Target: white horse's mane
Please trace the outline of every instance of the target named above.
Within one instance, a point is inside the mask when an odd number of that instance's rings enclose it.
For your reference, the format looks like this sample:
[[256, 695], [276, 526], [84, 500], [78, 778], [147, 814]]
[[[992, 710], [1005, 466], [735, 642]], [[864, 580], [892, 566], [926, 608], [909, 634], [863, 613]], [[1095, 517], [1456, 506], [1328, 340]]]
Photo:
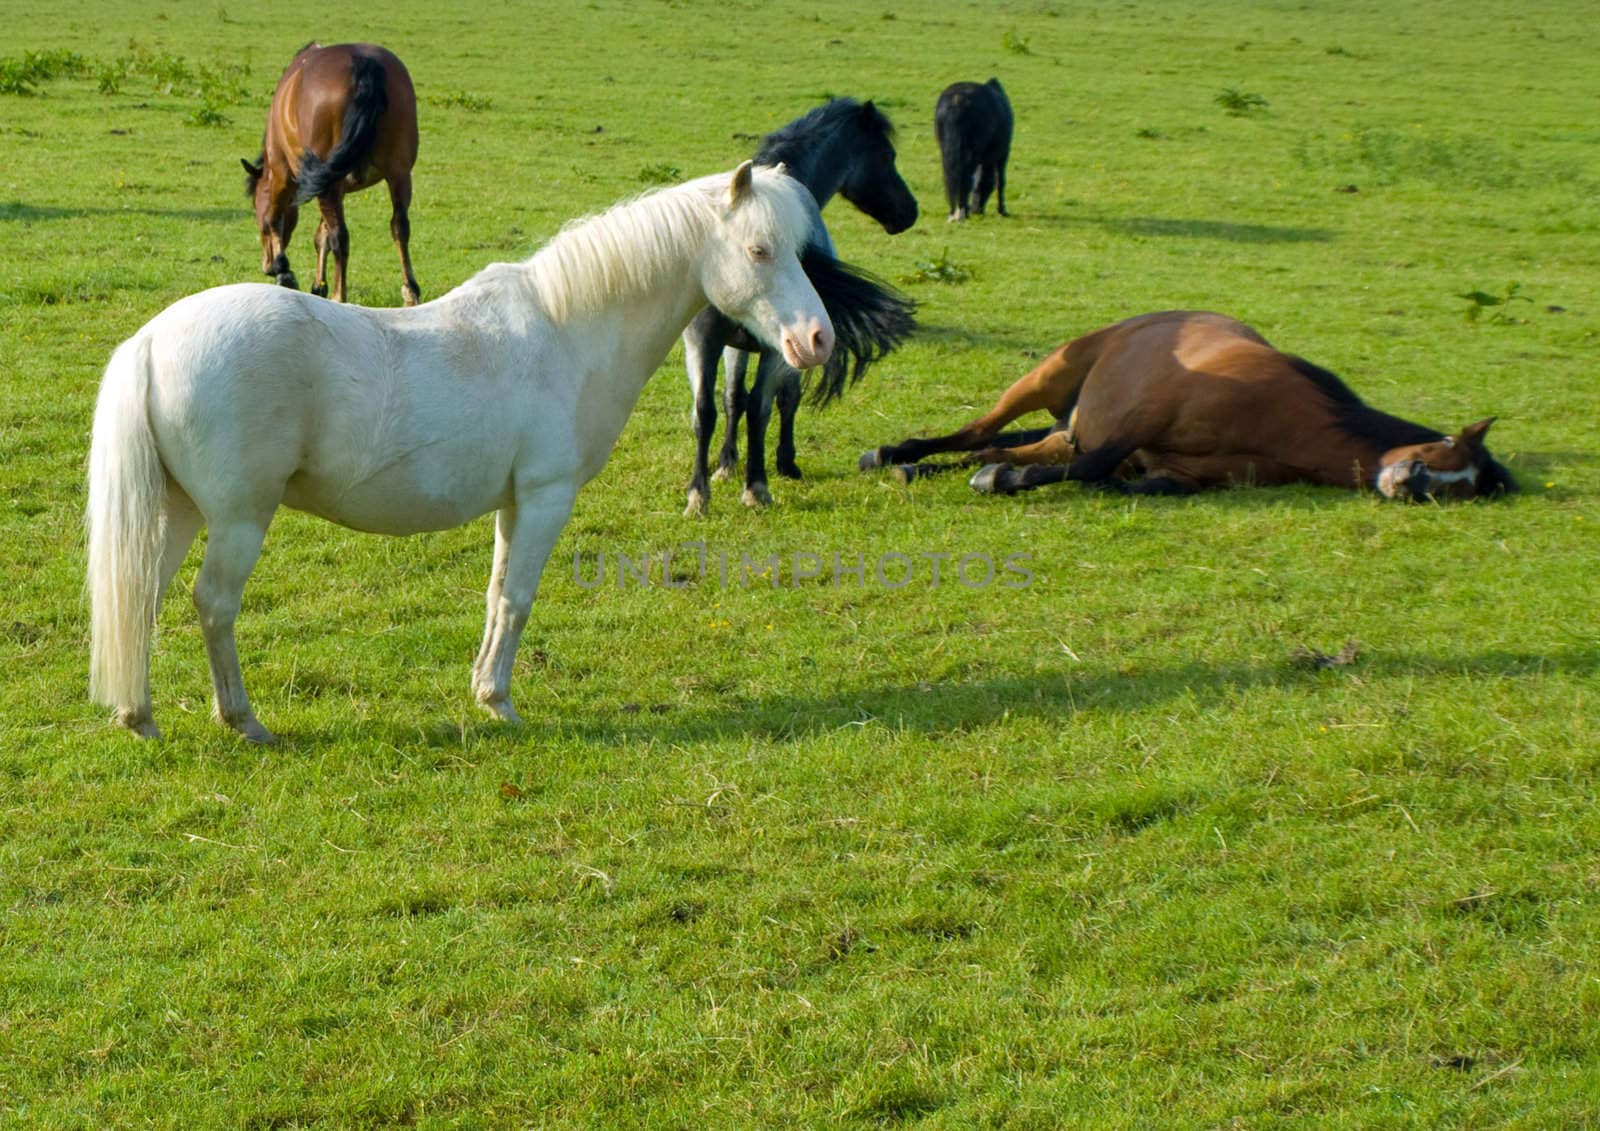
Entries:
[[[680, 268], [686, 251], [698, 248], [721, 217], [727, 216], [730, 175], [723, 172], [672, 187], [651, 190], [598, 214], [570, 221], [523, 266], [548, 315], [558, 323], [600, 307], [620, 295], [639, 293], [658, 287], [667, 273]], [[753, 178], [754, 191], [728, 218], [751, 238], [760, 237], [799, 250], [807, 240], [813, 220], [801, 185], [782, 173], [758, 168]]]

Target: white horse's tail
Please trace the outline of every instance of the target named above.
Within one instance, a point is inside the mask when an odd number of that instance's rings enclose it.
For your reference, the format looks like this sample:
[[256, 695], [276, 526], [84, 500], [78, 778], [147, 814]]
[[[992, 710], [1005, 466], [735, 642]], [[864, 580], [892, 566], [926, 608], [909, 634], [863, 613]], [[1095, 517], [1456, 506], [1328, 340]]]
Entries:
[[119, 722], [136, 728], [149, 722], [148, 671], [157, 608], [166, 478], [149, 421], [148, 397], [151, 375], [150, 341], [144, 334], [123, 343], [113, 354], [102, 381], [95, 412], [90, 453], [87, 515], [88, 557], [87, 584], [91, 605], [90, 694], [94, 701], [116, 709]]

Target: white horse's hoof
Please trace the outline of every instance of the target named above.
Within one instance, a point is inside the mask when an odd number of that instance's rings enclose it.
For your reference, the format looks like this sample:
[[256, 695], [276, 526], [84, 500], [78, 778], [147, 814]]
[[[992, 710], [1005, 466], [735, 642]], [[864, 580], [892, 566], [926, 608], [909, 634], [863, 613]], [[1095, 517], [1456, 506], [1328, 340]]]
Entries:
[[508, 724], [521, 724], [522, 720], [507, 696], [498, 698], [480, 699], [480, 706], [499, 721]]
[[126, 729], [134, 736], [143, 739], [160, 739], [161, 732], [148, 713], [130, 710], [117, 712], [115, 722]]

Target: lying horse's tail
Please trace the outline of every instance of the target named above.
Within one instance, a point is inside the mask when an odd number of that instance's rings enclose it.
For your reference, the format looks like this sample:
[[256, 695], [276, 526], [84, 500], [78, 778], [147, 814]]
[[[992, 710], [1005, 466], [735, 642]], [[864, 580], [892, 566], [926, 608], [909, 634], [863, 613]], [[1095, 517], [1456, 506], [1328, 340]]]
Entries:
[[338, 141], [325, 159], [308, 150], [303, 154], [295, 205], [301, 205], [317, 197], [347, 175], [359, 169], [371, 153], [376, 141], [381, 121], [388, 108], [385, 70], [381, 61], [368, 55], [354, 55], [350, 94], [346, 105]]
[[90, 693], [93, 700], [117, 710], [119, 721], [138, 730], [150, 717], [148, 669], [158, 598], [159, 575], [164, 536], [162, 520], [165, 492], [165, 474], [149, 421], [148, 402], [151, 368], [149, 337], [140, 335], [122, 344], [114, 353], [103, 378], [94, 417], [89, 466], [86, 522], [88, 546], [87, 590], [91, 603]]
[[840, 394], [848, 383], [858, 381], [872, 362], [888, 354], [916, 329], [915, 302], [884, 281], [863, 270], [843, 262], [814, 246], [808, 246], [800, 258], [803, 268], [828, 313], [835, 332], [835, 347], [808, 396], [813, 404], [822, 406]]

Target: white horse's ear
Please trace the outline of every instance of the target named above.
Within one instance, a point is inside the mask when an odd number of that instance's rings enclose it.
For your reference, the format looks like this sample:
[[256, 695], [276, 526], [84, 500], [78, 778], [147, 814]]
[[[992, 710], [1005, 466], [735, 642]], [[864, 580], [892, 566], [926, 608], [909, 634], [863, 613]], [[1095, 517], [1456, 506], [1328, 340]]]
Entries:
[[754, 162], [746, 159], [735, 171], [730, 182], [729, 193], [729, 206], [736, 206], [752, 193], [753, 178], [752, 173]]

